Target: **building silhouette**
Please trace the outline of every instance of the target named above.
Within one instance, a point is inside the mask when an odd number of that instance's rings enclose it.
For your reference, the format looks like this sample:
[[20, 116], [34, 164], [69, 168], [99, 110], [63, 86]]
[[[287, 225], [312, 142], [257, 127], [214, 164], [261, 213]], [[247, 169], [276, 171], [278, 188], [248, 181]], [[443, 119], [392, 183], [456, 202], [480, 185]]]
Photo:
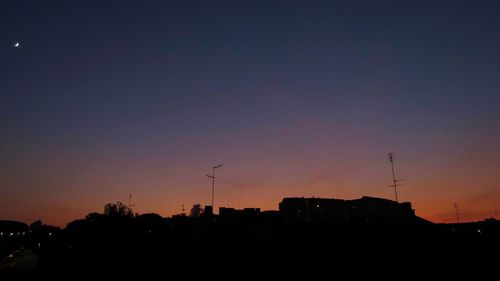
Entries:
[[221, 218], [236, 219], [254, 218], [259, 217], [261, 212], [259, 208], [246, 208], [239, 210], [234, 208], [220, 207], [219, 210], [219, 215]]
[[350, 200], [321, 198], [301, 198], [297, 197], [291, 198], [284, 198], [279, 205], [279, 211], [287, 221], [306, 222], [354, 222], [358, 221], [377, 222], [403, 220], [415, 218], [415, 211], [413, 210], [410, 202], [399, 203], [391, 200], [365, 196], [359, 199]]

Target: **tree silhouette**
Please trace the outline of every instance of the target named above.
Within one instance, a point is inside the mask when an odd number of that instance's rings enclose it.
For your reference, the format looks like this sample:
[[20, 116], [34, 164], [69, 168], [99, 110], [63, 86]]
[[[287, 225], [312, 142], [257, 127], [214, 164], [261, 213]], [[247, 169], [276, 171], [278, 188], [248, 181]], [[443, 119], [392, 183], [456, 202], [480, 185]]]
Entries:
[[38, 220], [34, 221], [32, 224], [31, 222], [30, 229], [31, 230], [35, 230], [39, 229], [42, 225], [42, 221], [41, 220]]
[[192, 208], [191, 209], [190, 213], [190, 217], [197, 217], [201, 216], [202, 212], [202, 209], [200, 204], [194, 204]]
[[106, 216], [117, 217], [133, 217], [133, 211], [126, 205], [120, 202], [115, 203], [110, 203], [106, 204], [104, 209], [104, 213]]

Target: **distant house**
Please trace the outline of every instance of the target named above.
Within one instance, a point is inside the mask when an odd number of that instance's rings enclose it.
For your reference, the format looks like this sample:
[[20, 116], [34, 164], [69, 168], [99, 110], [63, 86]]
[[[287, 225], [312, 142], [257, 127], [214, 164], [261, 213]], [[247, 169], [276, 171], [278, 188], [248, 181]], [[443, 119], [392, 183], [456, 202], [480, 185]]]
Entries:
[[287, 221], [307, 222], [344, 222], [367, 221], [391, 221], [414, 218], [415, 214], [410, 202], [399, 203], [391, 200], [364, 196], [363, 198], [352, 200], [335, 199], [319, 198], [284, 198], [279, 205], [279, 211]]
[[259, 216], [261, 212], [260, 213], [260, 208], [246, 208], [239, 210], [237, 209], [224, 207], [220, 207], [219, 210], [219, 217], [223, 219], [244, 219], [255, 218]]
[[204, 207], [204, 209], [203, 214], [207, 216], [207, 215], [209, 216], [213, 215], [213, 206], [208, 205]]

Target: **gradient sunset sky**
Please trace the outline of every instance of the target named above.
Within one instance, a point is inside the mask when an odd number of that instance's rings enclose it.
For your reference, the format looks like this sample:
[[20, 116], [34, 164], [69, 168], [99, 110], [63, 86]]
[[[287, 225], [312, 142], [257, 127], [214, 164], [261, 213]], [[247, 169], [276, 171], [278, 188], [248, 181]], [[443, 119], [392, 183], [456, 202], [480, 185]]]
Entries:
[[60, 226], [94, 211], [102, 212], [106, 202], [126, 201], [132, 192], [136, 212], [170, 216], [195, 203], [210, 203], [210, 179], [206, 177], [214, 164], [225, 164], [217, 172], [215, 206], [276, 209], [283, 196], [306, 196], [352, 199], [366, 195], [394, 199], [391, 171], [386, 152], [394, 151], [397, 176], [407, 179], [399, 190], [400, 201], [411, 201], [418, 215], [436, 222], [456, 221], [452, 202], [458, 202], [462, 221], [480, 220], [495, 215], [500, 206], [500, 1], [180, 1], [50, 1], [0, 0], [0, 219], [20, 220], [29, 223], [37, 219]]

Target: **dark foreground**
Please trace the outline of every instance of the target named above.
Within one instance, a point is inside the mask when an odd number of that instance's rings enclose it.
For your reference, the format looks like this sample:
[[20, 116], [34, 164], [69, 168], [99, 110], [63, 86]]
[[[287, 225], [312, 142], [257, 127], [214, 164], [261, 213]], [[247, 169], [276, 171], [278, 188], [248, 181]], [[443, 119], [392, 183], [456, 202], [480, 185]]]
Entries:
[[17, 249], [13, 256], [3, 258], [0, 270], [0, 280], [158, 280], [202, 278], [207, 279], [257, 279], [301, 277], [311, 281], [317, 278], [333, 280], [344, 280], [348, 277], [359, 279], [422, 280], [433, 279], [469, 278], [474, 280], [498, 277], [497, 269], [500, 259], [500, 223], [495, 220], [459, 225], [430, 224], [423, 222], [361, 223], [294, 223], [281, 220], [235, 220], [223, 221], [212, 218], [180, 218], [168, 220], [152, 215], [136, 218], [120, 218], [92, 217], [72, 223], [64, 230], [42, 227], [29, 230], [18, 237], [1, 238], [3, 255], [9, 249]]

